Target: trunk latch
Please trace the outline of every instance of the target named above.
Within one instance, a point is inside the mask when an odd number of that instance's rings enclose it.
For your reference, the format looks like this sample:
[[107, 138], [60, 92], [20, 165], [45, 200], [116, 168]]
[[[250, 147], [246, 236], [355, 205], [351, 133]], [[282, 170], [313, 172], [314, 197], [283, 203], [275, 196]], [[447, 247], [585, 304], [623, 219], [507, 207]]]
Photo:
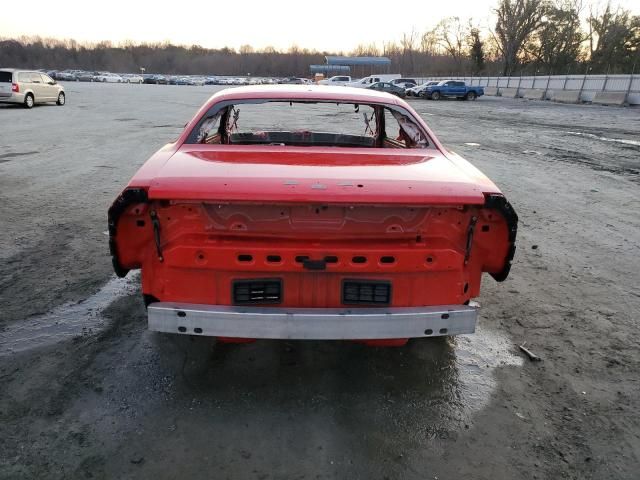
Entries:
[[322, 259], [318, 260], [314, 260], [310, 259], [306, 258], [308, 259], [304, 259], [302, 263], [304, 268], [310, 270], [326, 270], [326, 260]]

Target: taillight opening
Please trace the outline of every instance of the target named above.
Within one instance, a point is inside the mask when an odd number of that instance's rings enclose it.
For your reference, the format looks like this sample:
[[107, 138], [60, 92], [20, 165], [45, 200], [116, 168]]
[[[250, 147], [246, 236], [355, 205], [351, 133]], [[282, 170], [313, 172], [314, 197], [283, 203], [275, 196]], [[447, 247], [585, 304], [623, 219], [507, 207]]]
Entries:
[[21, 91], [19, 89], [19, 84], [15, 83], [12, 83], [12, 92], [17, 92]]

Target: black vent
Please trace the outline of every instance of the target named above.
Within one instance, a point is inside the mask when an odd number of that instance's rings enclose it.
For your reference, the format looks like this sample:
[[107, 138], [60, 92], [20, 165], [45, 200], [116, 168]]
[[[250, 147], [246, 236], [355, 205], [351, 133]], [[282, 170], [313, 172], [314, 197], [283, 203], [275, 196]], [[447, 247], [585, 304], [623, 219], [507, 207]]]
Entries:
[[282, 283], [281, 279], [254, 279], [250, 280], [237, 280], [233, 282], [233, 305], [262, 304], [274, 304], [281, 303], [282, 299]]
[[389, 305], [391, 302], [391, 283], [387, 281], [367, 280], [344, 280], [342, 287], [342, 299], [344, 304], [358, 304], [381, 305]]

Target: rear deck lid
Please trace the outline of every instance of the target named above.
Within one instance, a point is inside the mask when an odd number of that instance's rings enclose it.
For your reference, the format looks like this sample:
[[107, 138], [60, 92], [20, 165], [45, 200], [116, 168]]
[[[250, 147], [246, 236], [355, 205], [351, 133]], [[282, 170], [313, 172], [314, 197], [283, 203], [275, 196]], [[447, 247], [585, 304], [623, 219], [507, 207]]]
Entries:
[[418, 205], [483, 204], [486, 185], [471, 176], [436, 149], [417, 149], [409, 150], [329, 147], [236, 146], [184, 145], [167, 162], [152, 181], [148, 193], [150, 199], [247, 202], [386, 204]]

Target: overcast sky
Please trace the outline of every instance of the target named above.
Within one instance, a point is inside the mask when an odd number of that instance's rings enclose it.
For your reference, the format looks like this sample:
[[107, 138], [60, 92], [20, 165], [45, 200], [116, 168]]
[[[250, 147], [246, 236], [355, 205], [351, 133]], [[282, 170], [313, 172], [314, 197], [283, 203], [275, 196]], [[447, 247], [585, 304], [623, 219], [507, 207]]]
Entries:
[[[169, 41], [175, 44], [196, 44], [212, 48], [227, 46], [235, 48], [247, 43], [259, 49], [270, 45], [282, 50], [293, 44], [303, 47], [332, 51], [351, 50], [359, 44], [374, 42], [381, 46], [383, 41], [399, 40], [404, 32], [409, 32], [413, 29], [420, 33], [432, 27], [444, 16], [472, 17], [483, 28], [493, 23], [492, 10], [499, 0], [460, 0], [440, 2], [426, 0], [284, 0], [242, 0], [237, 2], [214, 0], [187, 0], [168, 2], [161, 0], [145, 2], [133, 0], [110, 0], [98, 2], [82, 0], [30, 0], [27, 10], [0, 16], [0, 36], [38, 35], [44, 37], [71, 38], [81, 41], [110, 40], [117, 43], [128, 39], [137, 42]], [[615, 3], [640, 14], [640, 0], [621, 0]]]

